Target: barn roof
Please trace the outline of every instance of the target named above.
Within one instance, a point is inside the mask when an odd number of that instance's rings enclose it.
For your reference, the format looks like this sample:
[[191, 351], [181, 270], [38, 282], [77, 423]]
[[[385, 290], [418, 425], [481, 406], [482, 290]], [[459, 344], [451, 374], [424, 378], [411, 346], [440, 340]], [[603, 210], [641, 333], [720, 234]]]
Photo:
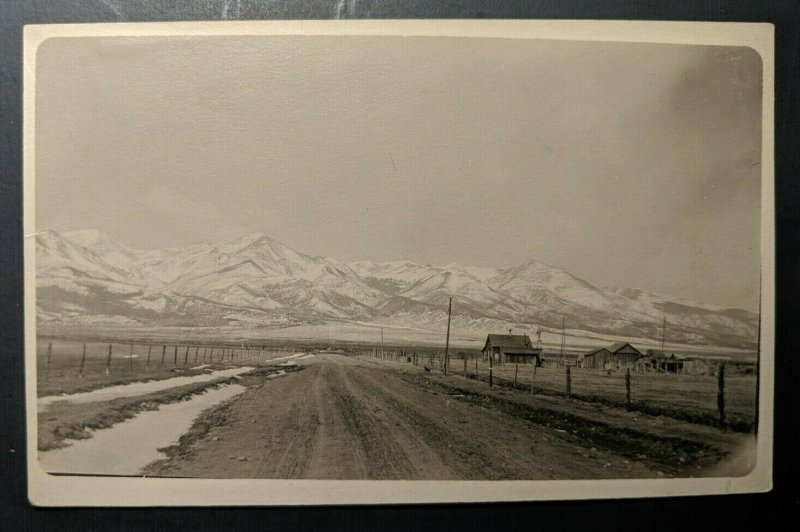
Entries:
[[601, 347], [584, 354], [584, 357], [588, 357], [593, 356], [603, 351], [607, 351], [608, 353], [608, 349], [604, 347]]
[[637, 349], [627, 342], [617, 342], [608, 347], [608, 349], [610, 352], [615, 354], [626, 346], [630, 347], [639, 354], [641, 355], [641, 352]]
[[490, 343], [494, 347], [501, 347], [505, 353], [511, 353], [510, 349], [527, 348], [531, 348], [531, 343], [530, 338], [526, 335], [493, 334], [489, 334], [487, 337], [486, 342], [482, 351], [485, 351]]

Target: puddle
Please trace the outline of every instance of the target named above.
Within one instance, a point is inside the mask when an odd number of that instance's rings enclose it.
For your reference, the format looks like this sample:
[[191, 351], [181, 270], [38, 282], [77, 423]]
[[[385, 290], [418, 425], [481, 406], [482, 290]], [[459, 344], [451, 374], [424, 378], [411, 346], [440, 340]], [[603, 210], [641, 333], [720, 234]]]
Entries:
[[158, 410], [141, 412], [132, 418], [107, 429], [92, 431], [92, 437], [85, 440], [77, 440], [68, 447], [39, 453], [39, 463], [45, 471], [53, 473], [125, 475], [137, 475], [147, 464], [166, 457], [158, 449], [177, 443], [178, 439], [189, 430], [195, 418], [204, 410], [245, 391], [246, 387], [235, 384], [230, 384], [196, 395], [185, 401], [163, 405]]
[[133, 397], [193, 383], [206, 382], [220, 378], [232, 377], [253, 370], [253, 367], [239, 367], [198, 375], [176, 377], [162, 380], [154, 380], [143, 382], [136, 382], [122, 385], [105, 387], [90, 391], [68, 395], [38, 397], [37, 404], [39, 412], [44, 411], [51, 403], [59, 401], [67, 401], [71, 403], [86, 403], [104, 401], [127, 397]]

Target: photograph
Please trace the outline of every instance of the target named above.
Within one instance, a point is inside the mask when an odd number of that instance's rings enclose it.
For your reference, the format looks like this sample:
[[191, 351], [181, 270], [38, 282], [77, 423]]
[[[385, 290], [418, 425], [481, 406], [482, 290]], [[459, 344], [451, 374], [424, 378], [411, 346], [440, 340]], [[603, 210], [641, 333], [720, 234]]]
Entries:
[[[25, 142], [26, 352], [31, 499], [49, 502], [57, 491], [73, 505], [80, 482], [107, 482], [109, 498], [130, 487], [152, 503], [153, 486], [208, 486], [291, 487], [295, 504], [319, 504], [352, 483], [363, 493], [377, 490], [384, 501], [408, 501], [389, 481], [412, 481], [449, 501], [480, 500], [511, 500], [560, 497], [584, 481], [595, 481], [585, 497], [618, 497], [640, 493], [670, 494], [767, 489], [771, 471], [772, 285], [771, 108], [771, 57], [745, 37], [773, 38], [766, 25], [718, 24], [697, 40], [696, 26], [657, 22], [648, 40], [648, 23], [538, 23], [531, 21], [328, 22], [312, 23], [118, 24], [26, 27]], [[222, 504], [253, 503], [233, 494]], [[731, 479], [756, 479], [733, 489]], [[325, 492], [310, 499], [304, 486]]]

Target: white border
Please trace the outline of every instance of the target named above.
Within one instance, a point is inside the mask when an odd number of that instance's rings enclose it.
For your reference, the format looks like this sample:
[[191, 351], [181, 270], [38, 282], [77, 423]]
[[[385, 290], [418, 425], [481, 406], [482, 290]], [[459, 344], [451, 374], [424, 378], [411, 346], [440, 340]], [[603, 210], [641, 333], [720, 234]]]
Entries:
[[[155, 506], [377, 504], [659, 497], [770, 491], [772, 487], [774, 348], [774, 136], [774, 28], [771, 24], [679, 22], [480, 20], [439, 21], [425, 20], [192, 22], [53, 25], [36, 25], [24, 27], [24, 186], [25, 322], [28, 486], [30, 502], [38, 506]], [[666, 43], [752, 47], [763, 60], [762, 228], [761, 239], [762, 258], [759, 425], [756, 468], [744, 477], [691, 479], [520, 481], [370, 481], [155, 479], [50, 476], [38, 465], [36, 397], [36, 348], [35, 201], [35, 82], [37, 48], [49, 38], [64, 37], [212, 36], [217, 35], [345, 35], [434, 36]]]

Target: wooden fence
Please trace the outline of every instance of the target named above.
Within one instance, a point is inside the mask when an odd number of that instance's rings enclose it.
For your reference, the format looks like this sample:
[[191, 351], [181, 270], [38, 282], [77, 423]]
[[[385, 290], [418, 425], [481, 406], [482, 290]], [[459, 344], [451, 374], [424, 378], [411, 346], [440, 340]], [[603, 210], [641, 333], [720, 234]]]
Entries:
[[40, 380], [69, 374], [81, 377], [99, 373], [107, 375], [142, 372], [153, 372], [221, 363], [239, 363], [280, 357], [297, 351], [290, 348], [277, 349], [265, 346], [212, 344], [182, 344], [127, 342], [94, 342], [48, 341], [40, 344], [37, 366]]
[[[635, 373], [629, 369], [614, 371], [580, 368], [568, 363], [546, 363], [542, 368], [531, 364], [499, 364], [478, 354], [461, 352], [446, 359], [442, 353], [429, 352], [424, 354], [406, 350], [374, 348], [365, 355], [385, 361], [410, 364], [432, 371], [444, 372], [445, 364], [449, 369], [448, 374], [484, 382], [491, 387], [498, 386], [521, 390], [531, 394], [559, 395], [655, 415], [662, 415], [700, 423], [749, 431], [755, 423], [756, 384], [754, 375], [739, 375], [727, 376], [725, 364], [721, 364], [713, 375], [682, 375], [659, 372]], [[732, 405], [736, 415], [730, 416]]]

